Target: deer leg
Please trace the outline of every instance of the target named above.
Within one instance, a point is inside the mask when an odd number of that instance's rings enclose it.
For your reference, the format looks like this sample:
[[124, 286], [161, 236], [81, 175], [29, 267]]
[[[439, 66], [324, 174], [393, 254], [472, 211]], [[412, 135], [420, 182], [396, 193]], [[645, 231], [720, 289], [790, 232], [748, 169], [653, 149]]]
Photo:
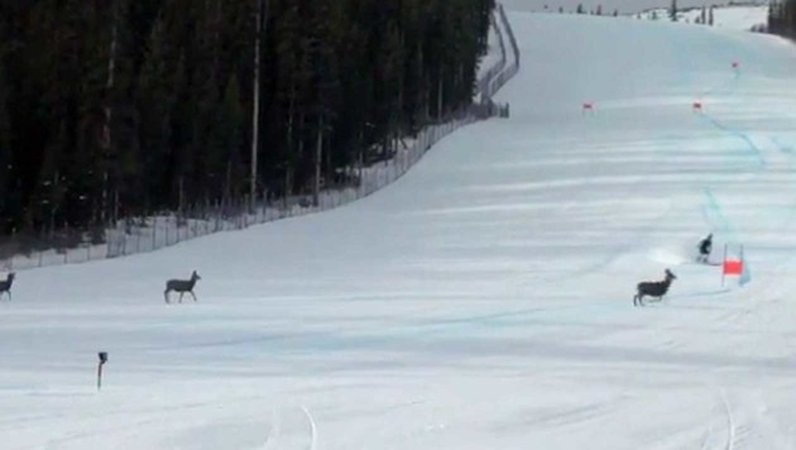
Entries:
[[193, 298], [194, 301], [197, 302], [197, 299], [194, 293], [192, 292], [194, 291], [189, 291], [189, 292]]
[[169, 300], [168, 293], [169, 295], [169, 290], [165, 290], [167, 291], [164, 291], [164, 295], [165, 303], [170, 303]]
[[182, 303], [183, 295], [184, 297], [184, 292], [180, 292], [179, 303]]

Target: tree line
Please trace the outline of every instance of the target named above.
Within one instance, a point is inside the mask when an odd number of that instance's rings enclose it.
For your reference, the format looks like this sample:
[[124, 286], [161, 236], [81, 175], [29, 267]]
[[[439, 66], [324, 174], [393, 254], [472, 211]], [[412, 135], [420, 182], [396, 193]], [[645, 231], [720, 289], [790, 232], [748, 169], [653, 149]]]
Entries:
[[776, 0], [769, 3], [768, 27], [768, 31], [772, 33], [788, 36], [796, 35], [796, 1], [792, 0]]
[[357, 182], [348, 169], [391, 154], [403, 139], [429, 123], [442, 120], [472, 101], [479, 58], [486, 52], [492, 0], [41, 0], [34, 2], [1, 2], [0, 7], [0, 234], [108, 225], [121, 218], [182, 209], [198, 204], [213, 204], [305, 193], [324, 184]]

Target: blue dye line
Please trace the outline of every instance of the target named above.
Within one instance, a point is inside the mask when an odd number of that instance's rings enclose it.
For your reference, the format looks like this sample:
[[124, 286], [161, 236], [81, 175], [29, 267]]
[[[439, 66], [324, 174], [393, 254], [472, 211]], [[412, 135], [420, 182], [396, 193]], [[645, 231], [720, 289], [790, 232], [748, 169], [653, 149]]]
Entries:
[[763, 156], [762, 151], [751, 139], [747, 134], [738, 130], [723, 124], [711, 116], [703, 113], [701, 116], [715, 127], [740, 139], [746, 143], [750, 152], [757, 161], [758, 165], [761, 167], [765, 167], [765, 160]]
[[712, 229], [726, 234], [734, 238], [737, 237], [737, 233], [733, 226], [731, 221], [727, 218], [711, 189], [708, 187], [704, 187], [703, 191], [705, 198], [705, 203], [702, 208], [702, 212], [706, 222], [710, 224]]
[[719, 85], [714, 86], [704, 91], [700, 97], [700, 98], [712, 95], [722, 90], [727, 89], [728, 92], [732, 92], [735, 88], [735, 84], [740, 80], [740, 75], [741, 75], [739, 70], [734, 70], [734, 74], [732, 78]]
[[781, 152], [793, 156], [794, 154], [794, 148], [792, 145], [781, 142], [779, 138], [775, 137], [770, 137], [770, 139]]

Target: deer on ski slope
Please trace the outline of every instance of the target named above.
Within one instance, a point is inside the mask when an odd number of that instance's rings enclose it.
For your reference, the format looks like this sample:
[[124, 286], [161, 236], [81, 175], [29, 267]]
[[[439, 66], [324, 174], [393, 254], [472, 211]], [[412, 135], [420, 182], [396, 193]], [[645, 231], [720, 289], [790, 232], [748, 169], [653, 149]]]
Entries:
[[676, 279], [676, 277], [669, 269], [665, 269], [665, 280], [654, 282], [642, 282], [637, 285], [637, 294], [633, 297], [634, 306], [644, 306], [643, 298], [644, 296], [657, 297], [659, 302], [667, 292], [672, 280]]
[[10, 301], [11, 299], [11, 289], [13, 281], [15, 277], [15, 273], [11, 271], [7, 276], [6, 280], [0, 282], [0, 298], [2, 298], [2, 294], [7, 293]]
[[201, 278], [194, 269], [189, 280], [171, 279], [166, 282], [166, 289], [164, 292], [165, 303], [170, 303], [169, 298], [169, 293], [172, 291], [180, 293], [179, 302], [182, 302], [183, 295], [187, 292], [192, 296], [195, 302], [197, 301], [196, 297], [193, 291], [196, 281], [201, 279]]

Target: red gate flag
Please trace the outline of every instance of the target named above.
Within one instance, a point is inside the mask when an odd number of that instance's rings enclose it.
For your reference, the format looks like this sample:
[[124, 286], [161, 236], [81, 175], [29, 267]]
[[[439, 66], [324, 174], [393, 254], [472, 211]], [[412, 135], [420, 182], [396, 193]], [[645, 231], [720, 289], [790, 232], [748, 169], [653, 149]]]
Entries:
[[732, 244], [737, 249], [732, 256], [728, 253], [729, 245], [725, 244], [724, 254], [722, 266], [722, 287], [726, 276], [739, 276], [739, 284], [742, 285], [749, 281], [749, 275], [746, 267], [744, 255], [743, 245]]
[[725, 260], [723, 264], [723, 275], [741, 275], [743, 272], [743, 260]]

